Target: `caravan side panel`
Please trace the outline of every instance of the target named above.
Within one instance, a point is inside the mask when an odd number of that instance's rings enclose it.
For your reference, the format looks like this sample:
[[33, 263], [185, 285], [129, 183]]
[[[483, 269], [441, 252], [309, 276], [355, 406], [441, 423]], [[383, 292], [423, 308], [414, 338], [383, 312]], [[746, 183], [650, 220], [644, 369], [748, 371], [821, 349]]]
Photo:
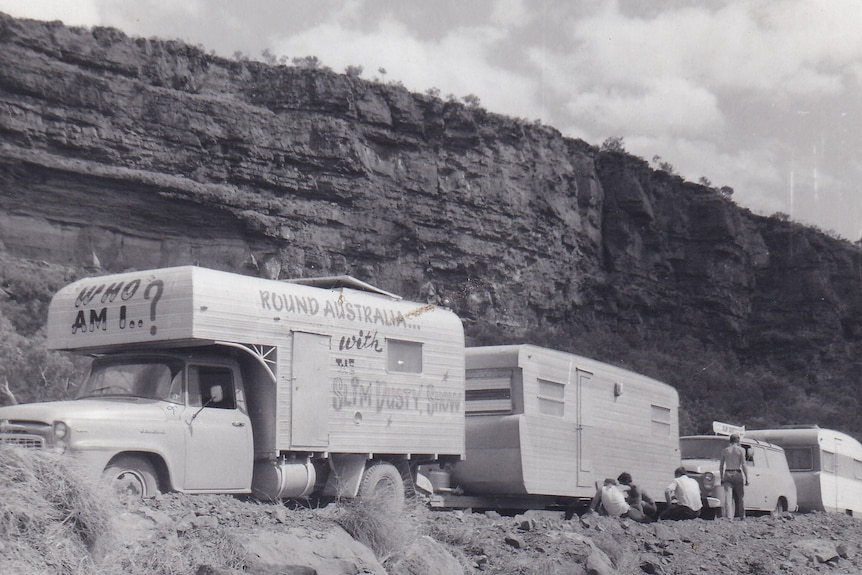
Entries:
[[[493, 486], [495, 494], [517, 487], [516, 494], [592, 497], [596, 482], [628, 470], [643, 488], [659, 497], [679, 463], [678, 394], [673, 388], [652, 379], [587, 358], [528, 345], [467, 349], [468, 416], [467, 421], [467, 460], [456, 467], [455, 479], [466, 489], [478, 491]], [[509, 432], [494, 434], [494, 426], [510, 426], [513, 420], [518, 422], [517, 440], [512, 440]], [[510, 399], [506, 400], [500, 391], [508, 369], [511, 373]], [[502, 468], [499, 462], [511, 460], [516, 452], [518, 464]], [[496, 466], [481, 464], [485, 460], [497, 462]]]
[[[670, 386], [635, 373], [583, 357], [530, 346], [521, 346], [521, 362], [524, 373], [524, 401], [526, 417], [523, 431], [525, 483], [529, 492], [555, 494], [569, 491], [577, 484], [579, 493], [592, 495], [596, 483], [607, 477], [615, 477], [624, 470], [632, 473], [639, 485], [656, 496], [662, 492], [680, 461], [678, 437], [678, 394]], [[556, 387], [565, 389], [564, 401], [558, 406], [559, 392], [548, 391]]]

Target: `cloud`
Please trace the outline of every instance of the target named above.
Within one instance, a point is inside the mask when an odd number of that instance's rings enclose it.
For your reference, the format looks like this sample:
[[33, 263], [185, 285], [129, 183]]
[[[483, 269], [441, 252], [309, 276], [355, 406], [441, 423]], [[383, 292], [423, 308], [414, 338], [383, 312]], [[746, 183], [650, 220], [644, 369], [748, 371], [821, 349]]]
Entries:
[[525, 26], [532, 20], [531, 13], [527, 8], [523, 0], [496, 0], [493, 5], [489, 21], [493, 25], [497, 27], [508, 28]]
[[[326, 65], [339, 72], [349, 65], [362, 65], [366, 76], [401, 82], [411, 91], [422, 92], [436, 87], [444, 97], [450, 93], [459, 98], [471, 94], [479, 95], [483, 107], [495, 112], [518, 115], [536, 107], [534, 87], [531, 81], [506, 68], [491, 63], [497, 46], [506, 38], [504, 32], [492, 26], [456, 29], [435, 39], [420, 40], [402, 23], [390, 18], [383, 18], [376, 23], [373, 29], [365, 30], [340, 23], [327, 22], [292, 36], [272, 39], [273, 52], [278, 55], [287, 55], [291, 58], [315, 55]], [[387, 71], [384, 77], [378, 71], [381, 67]]]
[[80, 1], [71, 2], [64, 0], [0, 0], [0, 12], [4, 12], [16, 18], [26, 18], [47, 21], [60, 20], [70, 26], [93, 26], [101, 24], [101, 20], [97, 6], [97, 0]]
[[565, 105], [567, 112], [582, 122], [594, 126], [591, 131], [608, 132], [625, 127], [626, 134], [660, 134], [669, 133], [679, 135], [721, 131], [724, 120], [717, 104], [717, 98], [709, 91], [683, 78], [673, 77], [659, 78], [645, 82], [635, 90], [624, 87], [600, 87], [591, 91], [572, 93]]

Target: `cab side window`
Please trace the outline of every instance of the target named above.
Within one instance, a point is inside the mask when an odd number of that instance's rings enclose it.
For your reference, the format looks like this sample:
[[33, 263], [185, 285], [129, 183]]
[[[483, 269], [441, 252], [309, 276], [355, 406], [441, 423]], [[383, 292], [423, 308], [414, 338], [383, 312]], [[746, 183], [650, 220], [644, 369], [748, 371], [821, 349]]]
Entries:
[[236, 409], [233, 371], [229, 368], [223, 367], [192, 365], [189, 369], [189, 401], [191, 406], [224, 409]]

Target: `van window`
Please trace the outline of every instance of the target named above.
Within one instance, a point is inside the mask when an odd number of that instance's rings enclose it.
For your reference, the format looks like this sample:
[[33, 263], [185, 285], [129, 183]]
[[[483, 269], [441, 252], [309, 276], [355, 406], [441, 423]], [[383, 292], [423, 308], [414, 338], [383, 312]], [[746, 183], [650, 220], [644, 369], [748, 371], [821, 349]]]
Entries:
[[387, 371], [392, 372], [411, 373], [422, 374], [423, 364], [423, 348], [422, 343], [387, 338]]
[[862, 479], [862, 461], [854, 459], [854, 470], [855, 478], [858, 479]]
[[791, 471], [810, 471], [814, 469], [813, 464], [813, 453], [811, 447], [787, 447], [785, 450], [785, 454], [789, 467]]
[[[749, 445], [741, 445], [745, 450], [745, 458], [747, 465], [754, 466], [759, 464], [764, 465], [765, 463], [763, 455], [762, 450], [753, 446]], [[757, 453], [755, 456], [755, 451]]]
[[225, 367], [191, 365], [188, 370], [189, 378], [189, 405], [197, 407], [204, 406], [208, 408], [229, 409], [236, 409], [234, 386], [232, 369]]

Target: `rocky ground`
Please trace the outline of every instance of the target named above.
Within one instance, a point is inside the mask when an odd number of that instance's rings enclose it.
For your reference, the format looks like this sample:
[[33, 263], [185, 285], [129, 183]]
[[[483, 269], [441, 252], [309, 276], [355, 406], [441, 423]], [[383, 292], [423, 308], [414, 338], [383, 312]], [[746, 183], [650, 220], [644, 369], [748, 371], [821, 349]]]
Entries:
[[[556, 512], [531, 512], [518, 516], [502, 516], [493, 512], [433, 511], [418, 503], [396, 517], [357, 514], [355, 506], [335, 504], [311, 509], [247, 501], [225, 496], [164, 495], [149, 501], [127, 502], [116, 518], [120, 542], [105, 559], [124, 557], [120, 570], [177, 573], [180, 558], [198, 574], [223, 575], [239, 573], [320, 574], [474, 574], [478, 573], [555, 575], [572, 574], [769, 574], [862, 573], [862, 520], [842, 515], [822, 513], [767, 515], [741, 521], [701, 520], [640, 524], [627, 520], [588, 515], [568, 520]], [[343, 527], [364, 543], [358, 543]]]

